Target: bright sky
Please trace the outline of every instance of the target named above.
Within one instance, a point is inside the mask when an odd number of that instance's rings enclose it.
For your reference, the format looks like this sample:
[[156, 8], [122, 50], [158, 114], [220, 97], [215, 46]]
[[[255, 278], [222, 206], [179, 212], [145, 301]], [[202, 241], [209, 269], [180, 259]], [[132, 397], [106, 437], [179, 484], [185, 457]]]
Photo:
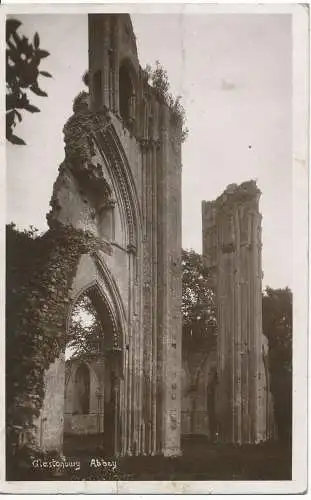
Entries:
[[[173, 93], [182, 95], [187, 117], [189, 136], [183, 148], [183, 246], [201, 252], [202, 239], [201, 200], [213, 200], [230, 184], [255, 178], [263, 194], [260, 207], [263, 217], [263, 255], [264, 285], [279, 287], [292, 286], [292, 199], [291, 32], [291, 16], [284, 14], [225, 14], [185, 15], [135, 14], [132, 18], [141, 66], [159, 60], [167, 70]], [[47, 228], [45, 219], [58, 167], [64, 157], [62, 128], [72, 111], [72, 99], [84, 88], [81, 78], [88, 65], [87, 20], [85, 15], [49, 15], [17, 16], [23, 23], [21, 31], [28, 37], [39, 31], [42, 47], [52, 54], [42, 62], [42, 68], [52, 73], [53, 79], [42, 78], [41, 87], [48, 92], [48, 98], [33, 98], [32, 102], [40, 107], [41, 113], [33, 115], [27, 113], [15, 132], [26, 140], [27, 146], [22, 147], [7, 145], [7, 222], [13, 221], [23, 228], [32, 224], [42, 230]]]

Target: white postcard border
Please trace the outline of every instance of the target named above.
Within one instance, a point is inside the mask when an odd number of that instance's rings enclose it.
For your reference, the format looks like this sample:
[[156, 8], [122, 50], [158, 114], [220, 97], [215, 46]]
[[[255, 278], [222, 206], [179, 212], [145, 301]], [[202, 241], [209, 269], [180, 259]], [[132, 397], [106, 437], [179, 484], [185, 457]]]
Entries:
[[[118, 494], [173, 493], [196, 494], [219, 493], [224, 494], [303, 493], [307, 487], [307, 385], [308, 342], [307, 338], [308, 322], [308, 190], [309, 149], [308, 126], [309, 97], [310, 93], [309, 70], [310, 58], [308, 40], [309, 18], [309, 4], [296, 4], [284, 2], [280, 4], [245, 4], [225, 3], [213, 4], [205, 3], [200, 5], [190, 2], [186, 4], [174, 3], [167, 4], [160, 2], [147, 5], [144, 1], [137, 4], [127, 4], [119, 2], [103, 6], [95, 3], [61, 5], [59, 1], [52, 4], [31, 4], [10, 2], [1, 7], [1, 34], [4, 40], [4, 23], [6, 14], [25, 14], [54, 13], [74, 14], [92, 12], [169, 13], [256, 13], [260, 14], [283, 13], [292, 14], [293, 24], [293, 205], [293, 255], [293, 313], [294, 319], [293, 356], [293, 460], [292, 481], [125, 481], [111, 482], [97, 481], [62, 482], [50, 481], [42, 482], [4, 481], [4, 391], [1, 391], [1, 433], [2, 459], [0, 492], [13, 493], [107, 493]], [[1, 271], [3, 278], [1, 283], [5, 284], [4, 245], [4, 237], [1, 233]], [[1, 200], [5, 202], [5, 171], [1, 171]], [[4, 286], [1, 290], [1, 319], [4, 333]], [[1, 157], [5, 165], [5, 144], [1, 144]], [[1, 350], [1, 367], [4, 374], [4, 350]], [[4, 97], [1, 95], [0, 106], [4, 110]], [[4, 133], [4, 119], [2, 119], [2, 130]], [[4, 376], [1, 382], [4, 389]], [[5, 50], [3, 43], [0, 51]], [[6, 212], [3, 205], [2, 215]], [[4, 71], [1, 77], [4, 81]]]

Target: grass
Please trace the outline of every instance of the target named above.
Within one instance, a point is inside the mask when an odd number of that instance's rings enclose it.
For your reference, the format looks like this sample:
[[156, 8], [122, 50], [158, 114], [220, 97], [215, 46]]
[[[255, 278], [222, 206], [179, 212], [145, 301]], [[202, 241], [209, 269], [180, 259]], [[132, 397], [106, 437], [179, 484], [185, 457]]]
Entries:
[[211, 443], [203, 436], [194, 436], [182, 439], [183, 454], [179, 457], [148, 456], [126, 457], [117, 458], [117, 471], [108, 468], [98, 467], [90, 467], [90, 458], [106, 458], [98, 436], [81, 438], [80, 440], [70, 438], [65, 444], [64, 451], [66, 457], [70, 457], [70, 461], [79, 460], [80, 464], [80, 470], [62, 470], [56, 473], [46, 470], [28, 471], [25, 477], [16, 477], [16, 470], [13, 480], [62, 480], [66, 481], [79, 480], [88, 480], [92, 481], [105, 480], [118, 480], [155, 481], [160, 480], [188, 481], [203, 480], [207, 481], [250, 480], [291, 480], [291, 451], [289, 447], [276, 443], [265, 443], [257, 445], [248, 445], [238, 446], [229, 444]]

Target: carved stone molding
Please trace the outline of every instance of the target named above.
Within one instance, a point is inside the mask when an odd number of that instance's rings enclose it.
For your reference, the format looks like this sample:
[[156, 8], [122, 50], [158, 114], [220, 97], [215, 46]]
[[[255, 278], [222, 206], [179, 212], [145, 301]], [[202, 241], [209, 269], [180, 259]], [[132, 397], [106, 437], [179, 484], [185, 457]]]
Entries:
[[125, 209], [129, 233], [128, 237], [129, 239], [128, 244], [130, 245], [137, 246], [137, 224], [135, 214], [134, 216], [133, 198], [130, 194], [131, 188], [128, 179], [129, 170], [126, 157], [117, 135], [112, 124], [103, 131], [101, 130], [96, 132], [97, 143], [105, 155], [109, 160], [108, 169], [110, 166], [111, 173], [116, 179], [116, 181], [120, 190]]

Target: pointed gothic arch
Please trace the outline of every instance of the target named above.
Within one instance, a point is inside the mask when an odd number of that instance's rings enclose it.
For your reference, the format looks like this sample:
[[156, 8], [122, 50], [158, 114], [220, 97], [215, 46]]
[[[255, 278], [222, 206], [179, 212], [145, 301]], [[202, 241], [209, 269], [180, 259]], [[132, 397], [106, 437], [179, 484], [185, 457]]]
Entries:
[[[97, 373], [98, 381], [98, 388], [94, 396], [94, 389], [89, 397], [94, 407], [94, 397], [98, 399], [99, 408], [95, 409], [86, 423], [85, 433], [89, 428], [91, 419], [102, 422], [99, 432], [101, 436], [100, 441], [109, 456], [120, 453], [120, 443], [121, 439], [120, 430], [120, 394], [123, 377], [124, 352], [125, 322], [124, 310], [117, 286], [107, 267], [103, 262], [99, 264], [100, 257], [98, 256], [97, 268], [99, 277], [93, 280], [76, 290], [67, 317], [67, 332], [70, 327], [71, 316], [74, 306], [84, 294], [90, 298], [102, 326], [103, 338], [102, 347], [97, 354], [90, 352], [90, 357], [88, 361], [81, 364], [87, 366], [90, 374], [92, 363], [98, 364], [99, 373]], [[85, 414], [86, 406], [86, 397], [85, 393], [88, 386], [84, 376], [79, 378], [79, 383], [75, 390], [75, 398], [74, 409], [79, 411], [74, 415], [67, 415], [67, 428], [73, 428], [68, 422], [71, 418], [75, 418], [76, 425], [78, 416]], [[77, 393], [82, 398], [77, 407]], [[79, 368], [75, 372], [74, 380], [76, 379]], [[85, 390], [78, 393], [82, 386]], [[74, 363], [80, 361], [75, 358]], [[80, 434], [84, 433], [80, 430]]]
[[[108, 351], [116, 351], [122, 353], [124, 348], [125, 326], [125, 316], [124, 309], [122, 305], [122, 301], [115, 283], [111, 276], [107, 267], [97, 255], [97, 265], [101, 267], [102, 277], [105, 273], [106, 281], [105, 279], [106, 290], [104, 290], [102, 283], [95, 279], [88, 283], [76, 292], [72, 298], [72, 302], [69, 308], [67, 318], [67, 325], [66, 330], [69, 331], [71, 323], [72, 313], [75, 305], [83, 295], [87, 295], [90, 299], [100, 321], [105, 337], [104, 342], [105, 344], [104, 349]], [[107, 274], [109, 277], [107, 281]]]

